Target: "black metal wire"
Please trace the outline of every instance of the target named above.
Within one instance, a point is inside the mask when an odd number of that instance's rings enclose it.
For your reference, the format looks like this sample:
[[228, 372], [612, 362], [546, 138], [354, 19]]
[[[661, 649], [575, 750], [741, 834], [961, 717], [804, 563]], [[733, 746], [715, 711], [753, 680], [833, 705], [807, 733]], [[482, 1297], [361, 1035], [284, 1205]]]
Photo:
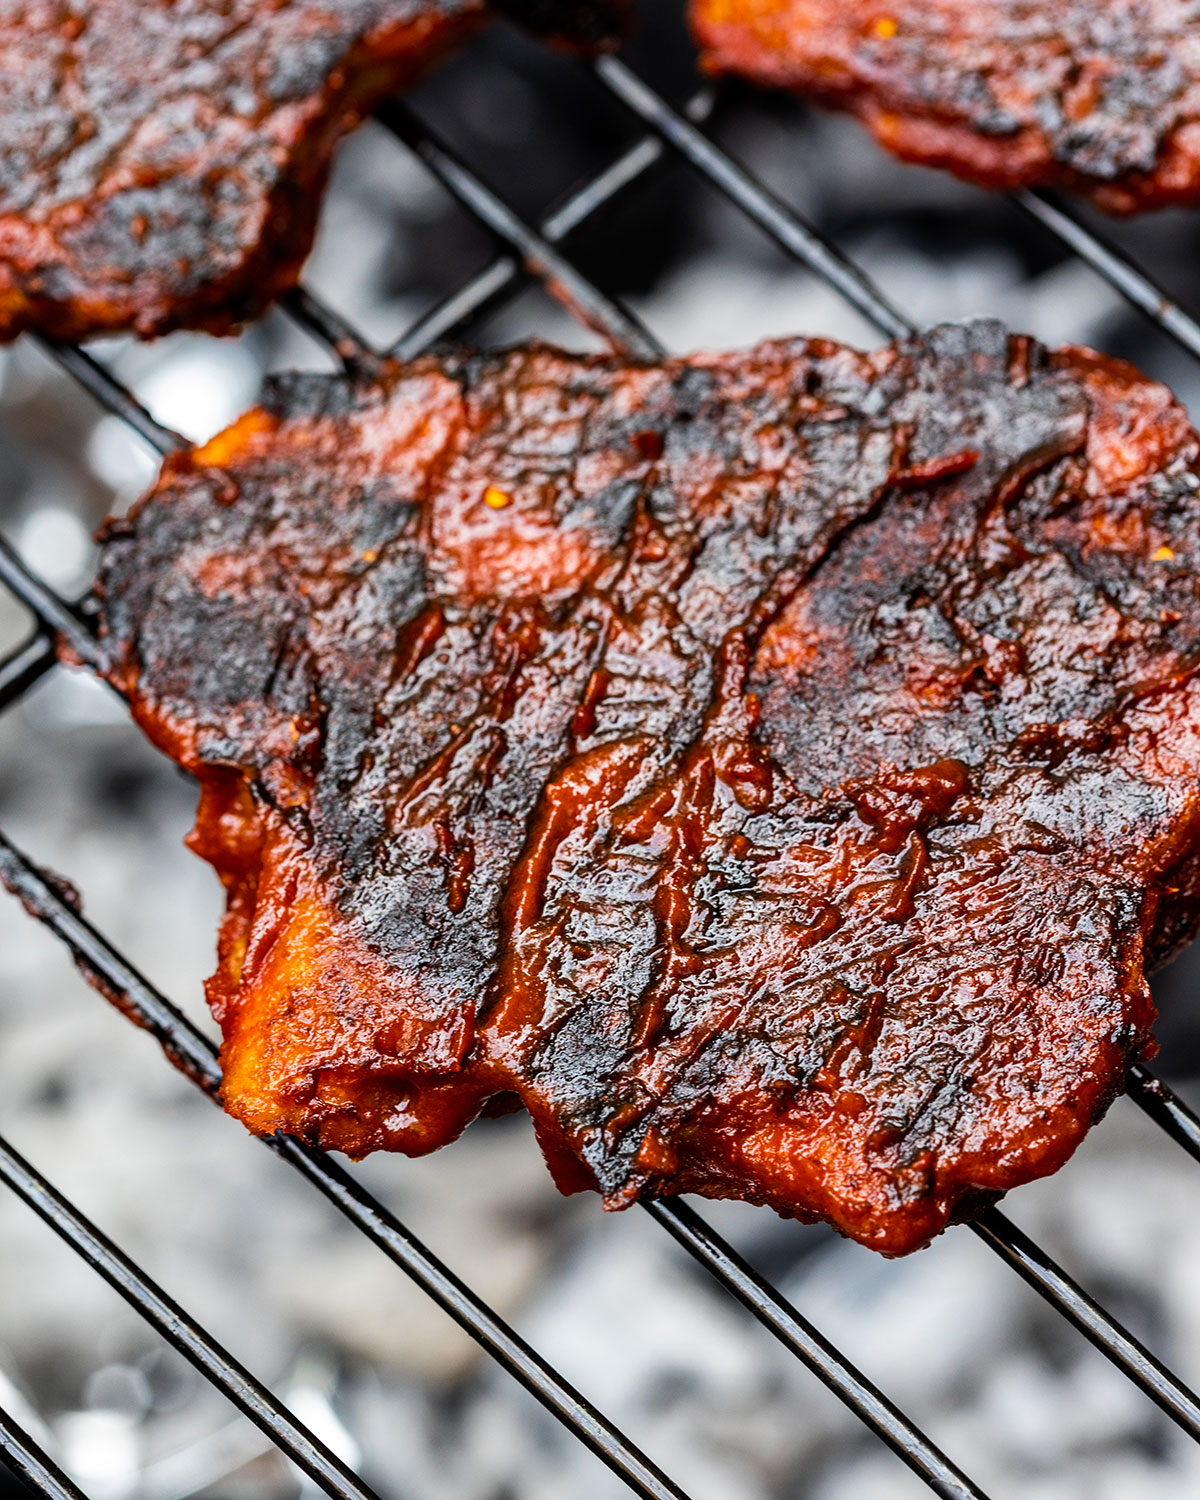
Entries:
[[1159, 1079], [1141, 1062], [1131, 1068], [1127, 1076], [1127, 1090], [1132, 1099], [1169, 1135], [1196, 1160], [1200, 1162], [1200, 1118], [1163, 1082]]
[[282, 309], [319, 344], [333, 352], [347, 371], [356, 371], [377, 364], [381, 357], [362, 335], [312, 291], [298, 285], [279, 299]]
[[1192, 355], [1200, 359], [1200, 324], [1177, 304], [1156, 282], [1105, 237], [1085, 225], [1076, 210], [1043, 191], [1023, 190], [1012, 195], [1013, 201], [1027, 214], [1057, 237], [1104, 278], [1123, 297]]
[[603, 333], [622, 353], [635, 358], [654, 358], [655, 342], [634, 315], [613, 297], [603, 296], [549, 240], [526, 223], [485, 184], [399, 100], [392, 99], [377, 111], [377, 118], [418, 156], [460, 203], [483, 224], [515, 250], [530, 273], [539, 277], [564, 305], [584, 323]]
[[22, 696], [57, 663], [57, 655], [51, 640], [40, 631], [0, 661], [0, 711]]
[[[649, 126], [651, 132], [533, 231], [401, 106], [385, 118], [469, 210], [518, 253], [501, 256], [404, 335], [394, 352], [406, 357], [516, 288], [526, 273], [542, 275], [584, 320], [606, 329], [627, 351], [650, 357], [655, 343], [631, 315], [594, 289], [554, 247], [661, 158], [661, 141], [667, 142], [794, 256], [808, 265], [889, 336], [904, 334], [911, 326], [857, 266], [716, 146], [687, 115], [675, 110], [616, 58], [594, 64], [599, 79]], [[622, 1439], [569, 1387], [351, 1179], [321, 1154], [290, 1139], [270, 1143], [372, 1238], [625, 1478]], [[650, 1211], [781, 1339], [844, 1396], [941, 1495], [979, 1494], [894, 1408], [688, 1208], [672, 1202], [652, 1206]], [[209, 1094], [216, 1088], [216, 1063], [212, 1045], [134, 971], [71, 907], [56, 887], [0, 837], [0, 872], [29, 908], [70, 944], [78, 960]], [[1196, 1427], [1197, 1399], [1091, 1300], [1022, 1233], [994, 1212], [978, 1226], [980, 1235], [1189, 1431]], [[1193, 353], [1200, 354], [1200, 327], [1135, 266], [1058, 205], [1038, 195], [1017, 195], [1021, 206], [1070, 245], [1126, 297]], [[60, 601], [0, 542], [0, 578], [33, 610], [45, 632], [60, 632], [85, 662], [95, 655], [89, 631], [76, 610]], [[46, 345], [83, 384], [163, 454], [184, 439], [153, 421], [132, 395], [91, 357], [67, 346]], [[1130, 1091], [1146, 1111], [1200, 1160], [1200, 1121], [1143, 1067], [1130, 1074]], [[350, 365], [375, 355], [365, 339], [303, 290], [286, 299], [287, 312]], [[53, 663], [45, 638], [32, 640], [0, 664], [0, 706], [12, 700]], [[644, 1494], [678, 1494], [651, 1465], [649, 1485], [630, 1480]]]
[[[27, 567], [5, 539], [0, 538], [0, 579], [31, 612], [45, 632], [52, 638], [56, 636], [68, 645], [82, 664], [95, 667], [98, 657], [95, 637], [77, 608], [66, 603]], [[26, 661], [25, 670], [30, 668]]]
[[929, 1441], [925, 1434], [917, 1427], [800, 1314], [688, 1205], [675, 1198], [645, 1204], [647, 1210], [688, 1252], [703, 1263], [746, 1308], [848, 1405], [939, 1495], [949, 1500], [972, 1500], [983, 1493]]
[[[390, 352], [394, 358], [409, 359], [453, 334], [516, 291], [528, 273], [528, 267], [514, 257], [502, 254], [420, 317], [397, 339]], [[601, 171], [573, 190], [560, 206], [548, 213], [537, 226], [541, 238], [556, 247], [633, 185], [648, 175], [666, 156], [664, 141], [654, 132], [646, 134]], [[706, 87], [693, 94], [684, 111], [694, 123], [702, 123], [712, 111], [716, 91]]]
[[327, 1494], [342, 1500], [378, 1500], [378, 1496], [324, 1444], [107, 1237], [54, 1188], [42, 1174], [0, 1137], [0, 1179], [139, 1312], [155, 1329], [214, 1384], [302, 1470]]
[[971, 1228], [1036, 1290], [1053, 1301], [1058, 1309], [1112, 1362], [1193, 1438], [1200, 1440], [1200, 1399], [1122, 1327], [1114, 1321], [1059, 1267], [1032, 1240], [998, 1210], [992, 1209], [972, 1221]]
[[143, 405], [107, 368], [85, 351], [77, 346], [36, 334], [30, 336], [37, 345], [64, 368], [108, 410], [122, 419], [161, 457], [188, 445], [181, 434], [157, 422]]
[[21, 1478], [30, 1489], [54, 1500], [87, 1500], [83, 1493], [66, 1474], [44, 1451], [40, 1446], [8, 1412], [0, 1408], [0, 1449], [13, 1472]]
[[697, 125], [669, 104], [616, 56], [603, 56], [591, 65], [595, 74], [608, 89], [771, 236], [789, 254], [805, 263], [890, 338], [900, 337], [913, 330], [913, 325], [899, 312], [862, 269], [816, 229], [717, 146]]

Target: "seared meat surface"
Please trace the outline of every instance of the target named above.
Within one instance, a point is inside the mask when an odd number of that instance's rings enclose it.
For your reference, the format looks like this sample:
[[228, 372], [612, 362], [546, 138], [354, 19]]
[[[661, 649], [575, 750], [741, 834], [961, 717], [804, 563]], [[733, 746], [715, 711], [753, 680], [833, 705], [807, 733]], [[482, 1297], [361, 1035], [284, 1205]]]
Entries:
[[0, 340], [32, 327], [61, 339], [132, 330], [147, 338], [182, 326], [222, 332], [257, 313], [294, 284], [309, 250], [332, 152], [339, 138], [384, 96], [411, 81], [433, 57], [480, 22], [486, 10], [504, 8], [567, 41], [594, 42], [611, 23], [618, 0], [563, 0], [549, 16], [540, 0], [366, 0], [94, 0], [0, 0]]
[[1058, 1167], [1119, 1090], [1127, 1064], [1148, 1046], [1153, 1013], [1143, 971], [1193, 932], [1200, 823], [1200, 514], [1197, 438], [1168, 392], [1125, 365], [1077, 348], [1052, 352], [987, 322], [938, 328], [870, 355], [804, 339], [647, 366], [533, 347], [417, 360], [372, 382], [284, 376], [233, 429], [169, 466], [134, 516], [108, 525], [100, 586], [103, 668], [153, 740], [202, 781], [194, 848], [218, 868], [229, 896], [209, 998], [224, 1031], [225, 1104], [255, 1132], [282, 1130], [352, 1153], [429, 1150], [452, 1138], [490, 1098], [520, 1097], [562, 1188], [598, 1187], [610, 1208], [669, 1190], [739, 1197], [817, 1219], [887, 1253], [910, 1251], [989, 1196]]
[[1200, 4], [1191, 0], [902, 0], [690, 0], [693, 26], [708, 68], [794, 89], [858, 115], [885, 147], [904, 159], [945, 168], [986, 186], [1056, 185], [1075, 190], [1115, 213], [1200, 201]]

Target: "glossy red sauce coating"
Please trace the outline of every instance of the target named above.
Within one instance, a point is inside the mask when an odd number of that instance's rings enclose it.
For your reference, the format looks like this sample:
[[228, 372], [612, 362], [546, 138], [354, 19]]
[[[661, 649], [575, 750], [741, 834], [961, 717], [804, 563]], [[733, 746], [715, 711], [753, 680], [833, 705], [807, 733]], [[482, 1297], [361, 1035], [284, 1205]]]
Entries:
[[283, 1130], [352, 1153], [432, 1150], [483, 1109], [521, 1099], [562, 1188], [598, 1187], [610, 1208], [668, 1190], [741, 1197], [835, 1226], [888, 1254], [911, 1250], [994, 1194], [1058, 1167], [1120, 1088], [1127, 1064], [1149, 1046], [1153, 1013], [1143, 973], [1190, 936], [1200, 914], [1200, 507], [1197, 438], [1168, 392], [1122, 364], [1076, 348], [1050, 352], [990, 322], [939, 328], [870, 355], [804, 339], [647, 366], [533, 348], [422, 360], [367, 381], [285, 376], [256, 411], [202, 450], [169, 464], [152, 494], [104, 540], [101, 592], [104, 668], [152, 739], [202, 780], [194, 849], [218, 868], [229, 896], [209, 998], [224, 1032], [225, 1103], [255, 1131]]

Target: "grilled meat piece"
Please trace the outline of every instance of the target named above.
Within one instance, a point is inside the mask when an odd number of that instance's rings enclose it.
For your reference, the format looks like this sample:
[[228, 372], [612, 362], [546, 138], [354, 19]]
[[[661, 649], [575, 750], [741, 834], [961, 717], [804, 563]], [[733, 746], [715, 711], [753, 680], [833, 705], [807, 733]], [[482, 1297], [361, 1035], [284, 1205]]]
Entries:
[[[295, 282], [309, 250], [333, 149], [342, 134], [484, 18], [487, 0], [96, 0], [84, 7], [64, 0], [0, 0], [0, 340], [33, 328], [62, 339], [131, 330], [146, 338], [183, 326], [221, 332], [258, 313]], [[499, 6], [567, 41], [593, 42], [615, 22], [619, 0], [562, 0], [548, 16], [539, 0], [503, 0]]]
[[202, 781], [194, 849], [218, 868], [229, 897], [209, 999], [222, 1026], [225, 1105], [256, 1132], [284, 1131], [352, 1153], [428, 1150], [449, 1140], [495, 1095], [521, 1098], [562, 1188], [598, 1187], [610, 1208], [671, 1190], [747, 1198], [901, 1254], [996, 1193], [1059, 1167], [1121, 1087], [1126, 1065], [1149, 1045], [1153, 1011], [1143, 973], [1196, 928], [1200, 824], [1200, 511], [1197, 438], [1168, 392], [1123, 364], [1077, 348], [1054, 352], [983, 322], [943, 327], [869, 355], [806, 339], [651, 365], [535, 347], [393, 365], [377, 384], [301, 375], [274, 381], [261, 408], [166, 471], [132, 517], [108, 525], [100, 585], [103, 669], [153, 740]]
[[859, 116], [883, 145], [906, 160], [945, 168], [987, 187], [1064, 186], [1117, 213], [1200, 200], [1200, 4], [1187, 0], [937, 0], [691, 0], [692, 23], [708, 69], [794, 89]]

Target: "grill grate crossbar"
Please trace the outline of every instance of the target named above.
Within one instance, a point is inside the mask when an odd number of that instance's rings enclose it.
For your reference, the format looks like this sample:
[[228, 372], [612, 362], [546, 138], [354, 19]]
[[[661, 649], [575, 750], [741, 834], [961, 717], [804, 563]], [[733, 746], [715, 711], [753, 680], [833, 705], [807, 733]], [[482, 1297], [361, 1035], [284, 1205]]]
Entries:
[[710, 1225], [686, 1203], [674, 1198], [645, 1203], [646, 1211], [657, 1221], [774, 1335], [872, 1428], [941, 1497], [978, 1497], [982, 1492], [871, 1382], [850, 1364], [843, 1355], [765, 1279], [756, 1273]]
[[68, 1244], [87, 1263], [138, 1310], [139, 1314], [218, 1388], [328, 1495], [338, 1500], [380, 1500], [372, 1490], [147, 1275], [50, 1184], [47, 1179], [0, 1137], [0, 1179]]
[[66, 370], [101, 404], [113, 414], [119, 417], [161, 457], [187, 445], [182, 435], [156, 421], [145, 407], [109, 369], [82, 348], [41, 335], [30, 335], [33, 342]]
[[25, 642], [0, 661], [0, 710], [8, 706], [42, 679], [58, 661], [52, 640], [45, 632], [39, 630]]
[[657, 349], [655, 340], [636, 318], [614, 298], [601, 293], [549, 239], [527, 224], [510, 208], [400, 101], [392, 98], [377, 111], [377, 118], [426, 165], [444, 186], [482, 225], [513, 248], [529, 272], [539, 278], [558, 300], [584, 324], [603, 334], [622, 354], [653, 359]]
[[604, 56], [590, 66], [604, 86], [781, 246], [786, 253], [808, 265], [866, 318], [890, 338], [902, 337], [914, 327], [895, 307], [862, 268], [722, 150], [687, 115], [672, 106], [616, 56]]
[[[97, 662], [97, 647], [95, 637], [78, 608], [70, 605], [29, 569], [6, 540], [0, 537], [0, 579], [35, 617], [45, 637], [51, 644], [56, 637], [67, 643], [83, 664], [94, 667]], [[19, 656], [29, 648], [24, 647], [15, 655]]]
[[1107, 239], [1086, 225], [1076, 211], [1044, 192], [1025, 190], [1010, 197], [1029, 216], [1063, 242], [1127, 300], [1192, 356], [1200, 359], [1200, 324], [1167, 295], [1161, 286]]
[[1200, 1163], [1200, 1118], [1164, 1083], [1159, 1079], [1141, 1062], [1131, 1068], [1127, 1077], [1127, 1092], [1144, 1112], [1196, 1160]]
[[1036, 1290], [1053, 1303], [1076, 1328], [1193, 1439], [1200, 1440], [1200, 1399], [1125, 1329], [1115, 1321], [1027, 1235], [994, 1207], [970, 1223], [976, 1234]]
[[[407, 358], [513, 294], [532, 274], [572, 312], [628, 353], [653, 358], [659, 346], [631, 313], [596, 288], [558, 248], [564, 240], [659, 163], [669, 147], [888, 336], [900, 336], [912, 327], [861, 268], [717, 146], [700, 128], [714, 97], [706, 88], [679, 112], [619, 60], [608, 56], [592, 65], [595, 77], [649, 127], [647, 133], [532, 229], [400, 103], [385, 106], [380, 117], [505, 248], [483, 270], [417, 321], [389, 352]], [[267, 1143], [302, 1173], [641, 1495], [680, 1497], [672, 1483], [361, 1187], [323, 1153], [284, 1137]], [[945, 1498], [979, 1497], [981, 1492], [689, 1207], [673, 1200], [646, 1206], [653, 1217]], [[152, 1031], [169, 1057], [214, 1098], [218, 1078], [214, 1046], [75, 911], [60, 889], [0, 835], [0, 876], [31, 912], [68, 944], [82, 969], [134, 1020]], [[1200, 1436], [1200, 1402], [1016, 1227], [992, 1210], [976, 1232], [1185, 1429]], [[0, 580], [35, 614], [38, 632], [0, 663], [0, 709], [11, 704], [54, 664], [52, 636], [62, 634], [82, 662], [95, 664], [96, 646], [81, 608], [61, 600], [0, 541]], [[1200, 355], [1200, 326], [1132, 262], [1090, 230], [1071, 211], [1040, 194], [1018, 194], [1015, 200], [1192, 354]], [[42, 339], [41, 344], [106, 407], [164, 456], [185, 444], [181, 436], [157, 422], [117, 378], [89, 353]], [[285, 312], [350, 368], [364, 368], [379, 357], [357, 330], [302, 288], [284, 299]], [[1141, 1064], [1130, 1072], [1129, 1092], [1155, 1121], [1200, 1161], [1200, 1120]], [[0, 1413], [0, 1452], [44, 1494], [79, 1500], [79, 1492], [4, 1413]], [[8, 1167], [7, 1149], [0, 1145], [0, 1168]], [[281, 1440], [267, 1413], [264, 1428]]]
[[45, 1452], [27, 1431], [4, 1409], [0, 1408], [0, 1449], [13, 1471], [32, 1489], [52, 1500], [87, 1500], [83, 1493], [68, 1476]]
[[[404, 361], [420, 354], [501, 303], [519, 289], [529, 268], [509, 255], [501, 254], [474, 276], [420, 316], [393, 345], [389, 354]], [[559, 247], [577, 230], [658, 166], [667, 154], [666, 143], [652, 131], [643, 136], [605, 168], [573, 190], [561, 205], [539, 221], [538, 233], [550, 246]], [[696, 92], [685, 106], [685, 113], [693, 122], [702, 123], [714, 109], [715, 91], [706, 87]]]

